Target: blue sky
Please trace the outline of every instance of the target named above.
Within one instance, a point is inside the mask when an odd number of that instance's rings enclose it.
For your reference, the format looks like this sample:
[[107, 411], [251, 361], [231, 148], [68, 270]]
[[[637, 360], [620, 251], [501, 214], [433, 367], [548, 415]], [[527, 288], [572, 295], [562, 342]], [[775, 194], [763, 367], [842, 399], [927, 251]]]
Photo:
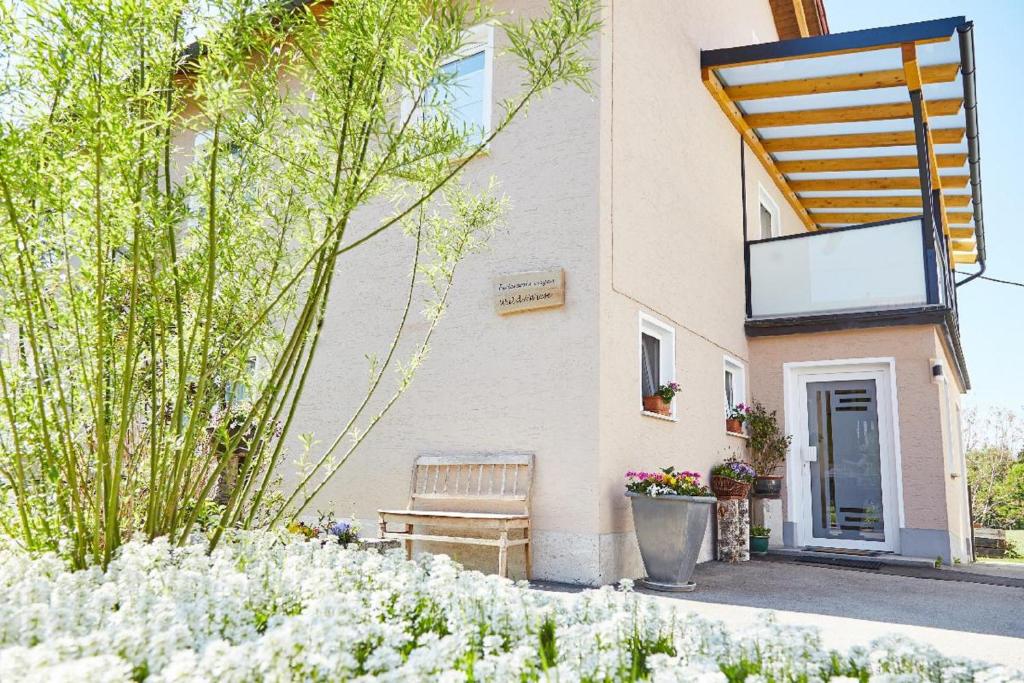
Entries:
[[[1024, 152], [1024, 93], [1024, 3], [1020, 0], [953, 1], [945, 0], [826, 0], [829, 28], [832, 33], [962, 15], [974, 22], [984, 208], [988, 261], [987, 276], [1024, 283], [1024, 184], [1021, 177], [1021, 157]], [[1024, 408], [1024, 288], [977, 280], [959, 289], [962, 338], [973, 387], [966, 401], [967, 406]]]

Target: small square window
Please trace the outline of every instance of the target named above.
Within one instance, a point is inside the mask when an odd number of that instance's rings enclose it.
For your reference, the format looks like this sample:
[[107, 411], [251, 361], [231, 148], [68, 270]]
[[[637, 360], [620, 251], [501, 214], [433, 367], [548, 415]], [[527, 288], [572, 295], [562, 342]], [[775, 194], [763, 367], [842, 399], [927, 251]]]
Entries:
[[759, 213], [760, 239], [769, 239], [781, 235], [780, 215], [778, 205], [775, 201], [768, 193], [763, 186], [759, 185]]
[[[675, 361], [674, 328], [648, 315], [640, 313], [640, 332], [639, 339], [641, 406], [643, 411], [643, 398], [654, 395], [660, 386], [675, 381]], [[671, 416], [675, 415], [675, 400], [671, 405]]]

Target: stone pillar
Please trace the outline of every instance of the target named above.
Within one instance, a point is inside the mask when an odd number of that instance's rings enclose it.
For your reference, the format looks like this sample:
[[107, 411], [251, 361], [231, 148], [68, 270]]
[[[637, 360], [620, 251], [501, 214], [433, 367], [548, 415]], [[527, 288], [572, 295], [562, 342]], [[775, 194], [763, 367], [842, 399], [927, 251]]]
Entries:
[[766, 527], [770, 529], [769, 547], [775, 548], [783, 547], [783, 516], [781, 499], [775, 498], [763, 498], [755, 497], [751, 502], [751, 521], [753, 525]]
[[740, 500], [719, 500], [717, 504], [718, 536], [718, 560], [732, 563], [749, 561], [750, 508], [748, 499]]

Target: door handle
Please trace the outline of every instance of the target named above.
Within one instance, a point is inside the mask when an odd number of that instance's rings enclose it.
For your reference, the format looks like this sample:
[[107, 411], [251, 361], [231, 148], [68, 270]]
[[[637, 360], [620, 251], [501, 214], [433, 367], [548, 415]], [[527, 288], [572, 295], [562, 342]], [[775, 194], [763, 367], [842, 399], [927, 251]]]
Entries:
[[806, 446], [802, 448], [802, 458], [805, 463], [817, 462], [817, 447], [811, 446]]

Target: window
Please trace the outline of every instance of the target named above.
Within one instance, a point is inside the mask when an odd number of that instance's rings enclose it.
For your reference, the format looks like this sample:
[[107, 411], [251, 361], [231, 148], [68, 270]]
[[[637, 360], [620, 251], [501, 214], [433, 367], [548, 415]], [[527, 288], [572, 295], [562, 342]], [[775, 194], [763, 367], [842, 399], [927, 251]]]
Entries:
[[781, 232], [780, 216], [778, 204], [772, 198], [768, 193], [763, 186], [759, 184], [759, 205], [760, 227], [760, 239], [767, 239], [779, 236]]
[[746, 387], [745, 368], [741, 362], [731, 357], [724, 357], [724, 406], [726, 413], [739, 404], [747, 402], [746, 395]]
[[[640, 312], [639, 338], [641, 409], [643, 409], [642, 397], [654, 395], [659, 386], [675, 381], [674, 361], [675, 357], [674, 328], [648, 315]], [[675, 416], [675, 400], [672, 404], [672, 416]]]
[[[469, 30], [464, 48], [459, 55], [441, 66], [439, 75], [434, 84], [423, 93], [421, 117], [430, 118], [432, 110], [444, 108], [451, 112], [451, 123], [469, 133], [469, 143], [478, 145], [491, 131], [491, 82], [493, 51], [493, 26], [483, 25]], [[411, 107], [411, 102], [406, 102], [406, 107]]]

